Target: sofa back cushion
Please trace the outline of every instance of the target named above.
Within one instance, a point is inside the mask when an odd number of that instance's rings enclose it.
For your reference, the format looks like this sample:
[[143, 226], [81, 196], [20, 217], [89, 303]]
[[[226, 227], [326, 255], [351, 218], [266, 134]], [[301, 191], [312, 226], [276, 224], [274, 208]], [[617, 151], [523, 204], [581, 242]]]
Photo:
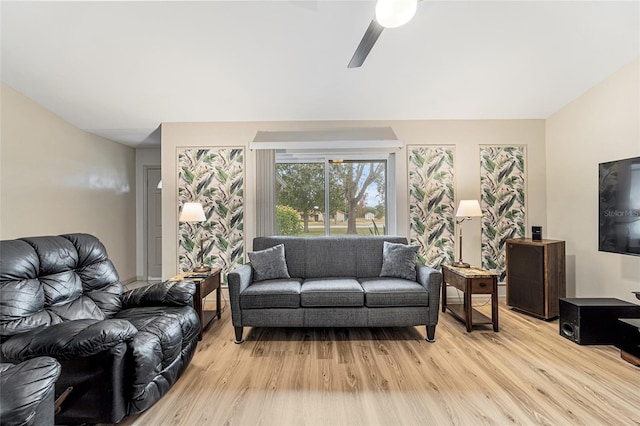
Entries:
[[274, 236], [270, 237], [256, 237], [253, 242], [253, 250], [262, 250], [283, 243], [285, 247], [285, 256], [290, 277], [298, 278], [354, 277], [361, 278], [379, 276], [382, 268], [383, 246], [385, 241], [403, 244], [407, 243], [406, 238], [395, 236], [349, 236], [327, 237], [299, 237]]
[[121, 308], [120, 296], [124, 290], [114, 266], [108, 258], [105, 248], [96, 237], [86, 234], [70, 234], [59, 236], [35, 237], [0, 241], [0, 291], [2, 295], [0, 299], [0, 339], [4, 340], [9, 337], [43, 326], [47, 326], [68, 320], [83, 319], [95, 319], [100, 320], [113, 317]]

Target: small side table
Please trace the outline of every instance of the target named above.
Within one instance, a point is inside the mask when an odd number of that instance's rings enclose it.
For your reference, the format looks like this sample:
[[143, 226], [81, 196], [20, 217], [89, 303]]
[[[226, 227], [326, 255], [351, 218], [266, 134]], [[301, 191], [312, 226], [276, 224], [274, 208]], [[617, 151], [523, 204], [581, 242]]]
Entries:
[[[474, 324], [492, 324], [495, 332], [499, 332], [498, 317], [498, 304], [497, 275], [489, 271], [477, 267], [463, 268], [455, 267], [451, 265], [442, 265], [443, 280], [442, 291], [442, 311], [446, 313], [447, 307], [452, 315], [465, 323], [467, 332], [471, 332]], [[492, 306], [492, 318], [489, 318], [472, 307], [472, 294], [490, 294]], [[464, 304], [447, 304], [447, 284], [452, 286], [463, 292], [464, 296]]]
[[[200, 320], [200, 332], [197, 340], [202, 340], [203, 331], [215, 317], [221, 319], [221, 276], [220, 278], [221, 269], [217, 268], [207, 273], [198, 273], [188, 272], [176, 275], [172, 280], [189, 280], [194, 282], [196, 286], [196, 291], [194, 297], [194, 307]], [[216, 310], [204, 310], [204, 298], [215, 290], [216, 292]]]

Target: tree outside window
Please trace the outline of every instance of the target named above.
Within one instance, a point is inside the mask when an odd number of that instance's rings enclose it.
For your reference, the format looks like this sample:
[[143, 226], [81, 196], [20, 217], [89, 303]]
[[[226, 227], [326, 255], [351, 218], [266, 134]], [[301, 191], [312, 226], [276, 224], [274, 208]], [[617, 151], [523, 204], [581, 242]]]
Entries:
[[[277, 231], [279, 235], [294, 235], [296, 227], [291, 225], [292, 210], [298, 213], [301, 231], [298, 235], [325, 235], [328, 227], [330, 235], [339, 235], [372, 234], [385, 233], [386, 205], [386, 161], [337, 161], [321, 163], [276, 163], [277, 215]], [[328, 170], [329, 180], [325, 183], [325, 166]], [[329, 201], [328, 208], [324, 205], [327, 197]], [[283, 213], [287, 207], [286, 223]]]

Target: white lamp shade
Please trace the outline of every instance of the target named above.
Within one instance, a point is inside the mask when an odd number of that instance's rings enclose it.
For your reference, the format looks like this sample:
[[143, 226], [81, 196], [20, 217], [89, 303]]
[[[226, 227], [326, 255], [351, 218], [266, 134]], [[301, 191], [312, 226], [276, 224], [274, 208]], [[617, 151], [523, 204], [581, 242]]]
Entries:
[[461, 200], [459, 204], [458, 209], [455, 216], [458, 217], [482, 217], [482, 213], [478, 200]]
[[417, 0], [378, 0], [376, 6], [376, 21], [382, 26], [388, 28], [393, 28], [401, 26], [410, 21], [415, 14], [417, 7]]
[[180, 213], [179, 221], [184, 222], [201, 222], [206, 221], [205, 214], [201, 203], [197, 202], [189, 202], [184, 204], [181, 214]]

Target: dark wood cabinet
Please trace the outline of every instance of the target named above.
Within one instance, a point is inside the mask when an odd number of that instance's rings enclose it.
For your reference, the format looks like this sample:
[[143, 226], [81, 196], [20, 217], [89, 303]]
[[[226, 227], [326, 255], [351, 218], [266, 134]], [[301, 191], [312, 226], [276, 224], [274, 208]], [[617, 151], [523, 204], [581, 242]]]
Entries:
[[559, 298], [566, 296], [566, 279], [565, 242], [556, 240], [539, 240], [535, 241], [530, 238], [520, 238], [506, 240], [506, 268], [507, 304], [513, 308], [544, 319], [552, 319], [559, 316]]

